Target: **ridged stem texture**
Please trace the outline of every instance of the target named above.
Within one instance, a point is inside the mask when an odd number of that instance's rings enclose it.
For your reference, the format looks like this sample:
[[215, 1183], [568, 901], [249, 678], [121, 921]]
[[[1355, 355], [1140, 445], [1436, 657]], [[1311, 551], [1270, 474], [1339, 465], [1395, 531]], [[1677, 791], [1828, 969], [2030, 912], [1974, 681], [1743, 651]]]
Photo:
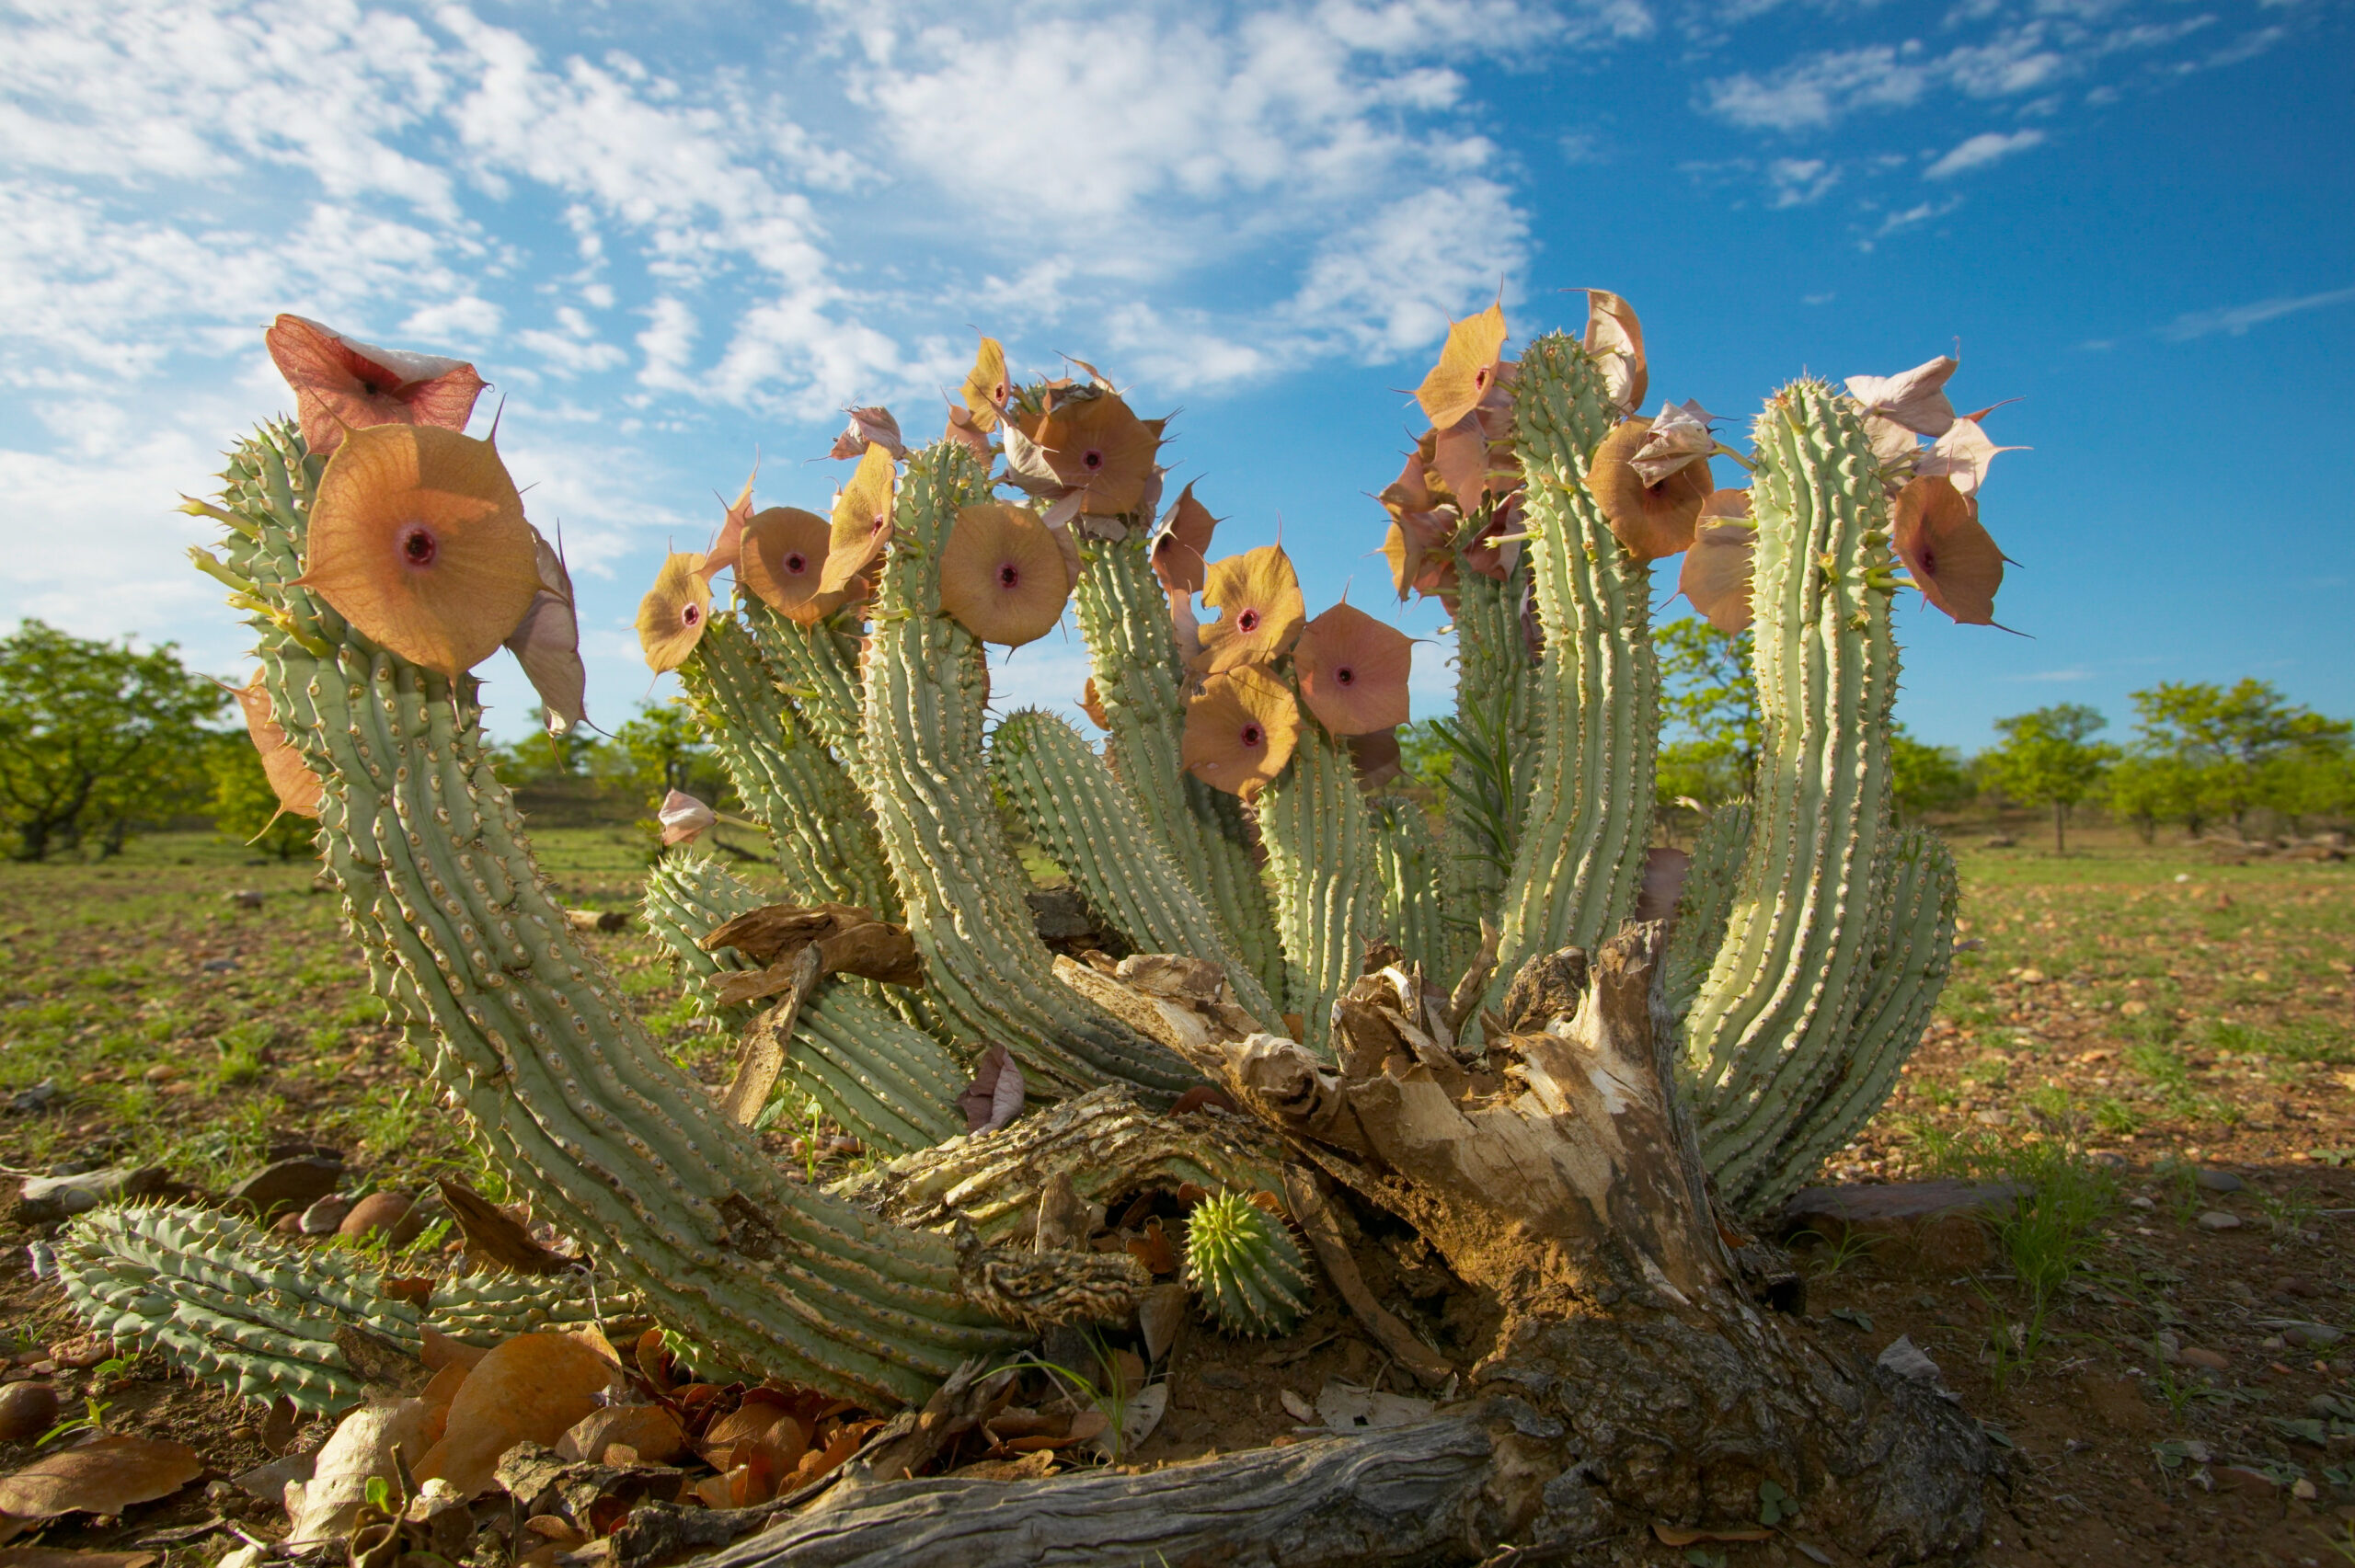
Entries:
[[1123, 1080], [1152, 1095], [1173, 1096], [1200, 1078], [1177, 1057], [1058, 983], [1024, 897], [1028, 882], [1004, 837], [982, 752], [986, 678], [981, 644], [939, 610], [938, 555], [959, 507], [986, 498], [986, 476], [963, 448], [942, 441], [910, 456], [895, 504], [892, 540], [880, 575], [864, 675], [865, 773], [891, 872], [905, 898], [905, 919], [924, 960], [929, 991], [961, 1044], [977, 1049], [1003, 1043], [1038, 1088], [1065, 1094]]
[[1500, 922], [1506, 887], [1519, 844], [1538, 761], [1539, 734], [1534, 718], [1539, 666], [1522, 624], [1521, 607], [1530, 571], [1526, 551], [1504, 584], [1475, 572], [1461, 570], [1453, 623], [1457, 640], [1457, 733], [1478, 755], [1456, 758], [1456, 769], [1488, 775], [1459, 778], [1449, 789], [1442, 837], [1447, 946], [1430, 972], [1451, 982], [1472, 962], [1481, 940], [1480, 921]]
[[751, 596], [739, 594], [741, 622], [760, 648], [777, 688], [856, 781], [863, 746], [857, 638], [844, 628], [839, 618], [805, 627]]
[[1391, 794], [1371, 802], [1384, 902], [1384, 930], [1412, 963], [1420, 965], [1427, 979], [1443, 988], [1451, 985], [1471, 957], [1456, 960], [1441, 896], [1442, 848], [1421, 805], [1407, 795]]
[[1384, 886], [1375, 824], [1357, 784], [1353, 760], [1341, 745], [1311, 721], [1304, 725], [1291, 764], [1258, 795], [1255, 812], [1269, 855], [1269, 870], [1294, 1008], [1303, 1016], [1302, 1045], [1329, 1057], [1332, 1002], [1358, 978], [1367, 944], [1384, 934]]
[[1706, 978], [1724, 935], [1749, 845], [1752, 812], [1748, 801], [1729, 803], [1717, 809], [1698, 835], [1679, 898], [1664, 964], [1664, 994], [1672, 1018], [1684, 1019]]

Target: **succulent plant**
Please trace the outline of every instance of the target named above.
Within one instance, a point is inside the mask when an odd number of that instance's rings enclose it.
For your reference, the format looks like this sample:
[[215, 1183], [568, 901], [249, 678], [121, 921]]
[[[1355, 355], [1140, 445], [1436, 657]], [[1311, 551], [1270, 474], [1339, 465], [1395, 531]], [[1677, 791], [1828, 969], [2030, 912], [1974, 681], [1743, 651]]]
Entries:
[[1185, 1227], [1184, 1277], [1211, 1316], [1228, 1333], [1252, 1336], [1287, 1333], [1305, 1311], [1310, 1282], [1302, 1253], [1282, 1222], [1243, 1194], [1230, 1189], [1211, 1196], [1195, 1204]]

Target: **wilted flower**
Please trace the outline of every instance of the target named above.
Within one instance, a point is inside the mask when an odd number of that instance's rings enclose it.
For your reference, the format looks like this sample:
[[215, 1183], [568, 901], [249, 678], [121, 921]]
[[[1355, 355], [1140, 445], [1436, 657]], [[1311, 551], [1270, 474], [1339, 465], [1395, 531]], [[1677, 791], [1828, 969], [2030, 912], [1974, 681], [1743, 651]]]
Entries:
[[828, 455], [835, 459], [854, 459], [862, 457], [868, 445], [880, 445], [897, 461], [905, 459], [906, 451], [899, 424], [888, 408], [879, 406], [854, 406], [847, 410], [849, 422], [844, 431], [837, 437]]
[[1204, 603], [1222, 612], [1221, 619], [1200, 627], [1210, 673], [1273, 661], [1291, 646], [1304, 622], [1304, 605], [1294, 569], [1281, 546], [1269, 545], [1221, 560], [1208, 567]]
[[986, 432], [974, 423], [972, 415], [962, 405], [948, 405], [945, 436], [963, 445], [975, 459], [985, 466], [993, 461], [995, 454]]
[[1210, 677], [1200, 694], [1189, 704], [1181, 750], [1184, 767], [1211, 786], [1249, 800], [1275, 778], [1289, 761], [1299, 738], [1299, 711], [1290, 690], [1261, 668], [1242, 667]]
[[310, 770], [275, 719], [261, 670], [257, 670], [247, 687], [232, 689], [267, 777], [283, 812], [316, 819], [325, 790], [320, 777]]
[[1468, 417], [1490, 389], [1496, 378], [1501, 349], [1508, 334], [1500, 300], [1483, 312], [1452, 324], [1439, 360], [1417, 391], [1416, 397], [1435, 429], [1443, 429]]
[[1959, 365], [1956, 360], [1943, 356], [1891, 377], [1862, 375], [1846, 378], [1845, 387], [1868, 414], [1879, 416], [1922, 435], [1943, 435], [1954, 421], [1955, 411], [1942, 388]]
[[1165, 589], [1181, 589], [1190, 594], [1203, 590], [1206, 580], [1207, 552], [1217, 521], [1193, 495], [1190, 482], [1161, 521], [1151, 541], [1151, 560], [1155, 576]]
[[1740, 488], [1715, 491], [1703, 505], [1693, 543], [1681, 565], [1678, 589], [1716, 629], [1731, 636], [1749, 627], [1753, 620], [1752, 580], [1755, 531], [1749, 521], [1752, 492]]
[[1462, 549], [1463, 567], [1500, 584], [1509, 580], [1520, 558], [1525, 507], [1525, 491], [1516, 490], [1493, 505], [1488, 521]]
[[701, 571], [707, 583], [721, 571], [735, 569], [738, 566], [743, 531], [752, 515], [752, 497], [757, 464], [752, 475], [749, 475], [736, 500], [728, 507], [719, 531], [711, 547], [704, 555]]
[[1391, 728], [1349, 737], [1345, 743], [1350, 752], [1361, 787], [1372, 792], [1404, 774], [1401, 749], [1396, 729]]
[[1410, 590], [1431, 595], [1454, 585], [1454, 559], [1451, 543], [1461, 519], [1452, 509], [1395, 513], [1383, 547], [1399, 600], [1404, 601]]
[[1608, 395], [1621, 411], [1631, 411], [1641, 405], [1648, 388], [1648, 373], [1642, 330], [1636, 313], [1625, 298], [1607, 291], [1589, 290], [1589, 317], [1583, 339], [1584, 349], [1600, 362]]
[[1158, 450], [1159, 435], [1156, 427], [1138, 418], [1122, 399], [1108, 392], [1092, 396], [1060, 398], [1031, 436], [1058, 483], [1083, 494], [1082, 511], [1087, 516], [1112, 517], [1137, 511]]
[[1335, 735], [1356, 735], [1396, 727], [1409, 717], [1408, 690], [1412, 641], [1407, 635], [1344, 602], [1327, 610], [1304, 628], [1293, 651], [1293, 663], [1303, 700], [1321, 725]]
[[754, 515], [745, 529], [737, 574], [742, 587], [780, 612], [801, 624], [814, 624], [856, 594], [860, 583], [834, 594], [820, 590], [832, 532], [828, 521], [800, 508], [771, 508]]
[[1511, 441], [1491, 440], [1477, 415], [1469, 415], [1453, 425], [1438, 430], [1433, 437], [1432, 468], [1459, 508], [1467, 514], [1476, 509], [1487, 497], [1505, 494], [1521, 485], [1518, 456]]
[[1664, 403], [1660, 414], [1653, 419], [1647, 437], [1629, 461], [1646, 486], [1658, 486], [1676, 472], [1698, 459], [1706, 459], [1717, 444], [1709, 427], [1713, 418], [1694, 400], [1680, 406]]
[[1993, 603], [2005, 572], [2001, 551], [1978, 520], [1971, 501], [1946, 475], [1926, 475], [1910, 482], [1894, 501], [1893, 546], [1927, 600], [1961, 624], [1993, 624]]
[[1095, 678], [1091, 675], [1086, 679], [1079, 704], [1082, 711], [1099, 729], [1109, 730], [1111, 727], [1109, 719], [1103, 706]]
[[820, 590], [826, 593], [841, 593], [879, 559], [890, 537], [895, 470], [890, 453], [879, 445], [870, 445], [837, 498], [832, 512], [829, 544], [824, 558]]
[[700, 799], [674, 789], [668, 792], [658, 809], [657, 818], [661, 829], [661, 841], [665, 846], [692, 841], [703, 831], [715, 826], [718, 819], [714, 810]]
[[534, 538], [540, 586], [519, 624], [504, 642], [539, 694], [547, 732], [562, 736], [585, 719], [585, 670], [579, 653], [579, 635], [573, 588], [560, 553], [534, 530]]
[[996, 428], [1011, 391], [1003, 347], [996, 339], [985, 336], [981, 338], [976, 361], [962, 387], [963, 405], [971, 428], [985, 434]]
[[1948, 477], [1958, 491], [1973, 501], [1993, 457], [2003, 452], [2030, 450], [2025, 447], [1998, 447], [1986, 436], [1977, 417], [1959, 417], [1948, 429], [1917, 458], [1913, 471], [1918, 475]]
[[1203, 645], [1200, 621], [1194, 611], [1191, 595], [1182, 589], [1166, 589], [1165, 593], [1170, 614], [1172, 631], [1180, 664], [1190, 670], [1202, 659]]
[[295, 582], [316, 591], [361, 632], [392, 651], [426, 668], [455, 677], [495, 651], [517, 626], [541, 586], [534, 532], [524, 520], [520, 497], [492, 445], [439, 427], [387, 424], [354, 430], [344, 440], [322, 476], [310, 515], [304, 572]]
[[1590, 466], [1587, 485], [1620, 543], [1644, 561], [1659, 559], [1689, 547], [1701, 507], [1714, 487], [1706, 457], [1694, 458], [1657, 485], [1647, 485], [1632, 461], [1649, 439], [1651, 421], [1632, 418], [1615, 427], [1598, 447]]
[[677, 669], [694, 652], [707, 624], [711, 598], [708, 582], [701, 573], [702, 556], [693, 553], [668, 554], [651, 589], [642, 599], [635, 623], [647, 664], [658, 673]]
[[423, 424], [463, 432], [484, 383], [470, 364], [458, 360], [376, 348], [344, 336], [307, 318], [283, 314], [278, 316], [264, 339], [271, 359], [296, 395], [298, 418], [309, 450], [323, 454], [334, 451], [348, 431], [385, 424]]
[[985, 501], [959, 508], [940, 554], [940, 609], [981, 640], [1013, 647], [1034, 641], [1057, 625], [1071, 588], [1071, 576], [1053, 535], [1028, 509], [1001, 501]]

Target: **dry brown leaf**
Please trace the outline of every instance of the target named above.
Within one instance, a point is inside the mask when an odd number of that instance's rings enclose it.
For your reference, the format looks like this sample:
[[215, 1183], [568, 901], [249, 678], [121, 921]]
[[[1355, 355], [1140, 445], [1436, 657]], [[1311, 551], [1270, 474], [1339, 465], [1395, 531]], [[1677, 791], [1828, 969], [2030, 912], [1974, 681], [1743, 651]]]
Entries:
[[471, 1345], [429, 1326], [421, 1330], [423, 1345], [421, 1358], [427, 1368], [437, 1372], [454, 1364], [471, 1368], [481, 1361], [488, 1353], [486, 1349]]
[[667, 1464], [682, 1451], [685, 1437], [675, 1416], [662, 1406], [651, 1404], [602, 1406], [574, 1424], [556, 1447], [564, 1457], [611, 1464], [619, 1462], [609, 1457], [616, 1446], [632, 1449], [631, 1463]]
[[443, 1176], [438, 1184], [470, 1252], [477, 1253], [516, 1272], [532, 1275], [552, 1275], [568, 1270], [571, 1261], [534, 1242], [523, 1222], [462, 1183]]
[[171, 1494], [201, 1473], [204, 1464], [191, 1448], [175, 1442], [121, 1435], [107, 1435], [48, 1456], [0, 1479], [0, 1513], [26, 1519], [48, 1518], [73, 1512], [120, 1514], [125, 1506]]
[[158, 1553], [151, 1551], [116, 1552], [74, 1550], [34, 1546], [0, 1549], [0, 1568], [149, 1568], [160, 1560]]
[[397, 1446], [406, 1459], [430, 1451], [426, 1437], [434, 1412], [421, 1398], [371, 1402], [347, 1414], [318, 1452], [310, 1481], [288, 1483], [287, 1506], [292, 1517], [289, 1544], [303, 1545], [339, 1539], [348, 1532], [366, 1496], [367, 1483], [373, 1478], [396, 1481], [397, 1472], [391, 1452]]
[[1141, 1235], [1127, 1243], [1127, 1250], [1156, 1276], [1175, 1274], [1180, 1262], [1174, 1245], [1165, 1230], [1159, 1218], [1148, 1219]]
[[445, 1435], [414, 1469], [419, 1481], [440, 1476], [468, 1498], [490, 1487], [497, 1460], [516, 1443], [528, 1440], [552, 1448], [574, 1424], [593, 1411], [616, 1377], [617, 1359], [569, 1334], [543, 1332], [517, 1336], [492, 1349], [472, 1371], [450, 1408]]
[[1688, 1546], [1706, 1541], [1729, 1542], [1746, 1542], [1771, 1539], [1775, 1532], [1767, 1528], [1752, 1526], [1702, 1527], [1682, 1527], [1656, 1521], [1652, 1528], [1654, 1535], [1662, 1544], [1672, 1548]]

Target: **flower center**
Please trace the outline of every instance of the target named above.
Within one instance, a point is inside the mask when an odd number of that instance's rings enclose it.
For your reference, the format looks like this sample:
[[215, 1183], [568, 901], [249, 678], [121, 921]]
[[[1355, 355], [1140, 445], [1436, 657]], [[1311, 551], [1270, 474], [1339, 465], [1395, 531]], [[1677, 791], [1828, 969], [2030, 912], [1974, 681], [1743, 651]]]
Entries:
[[1259, 613], [1255, 610], [1245, 610], [1238, 615], [1236, 624], [1239, 631], [1246, 635], [1253, 633], [1258, 628], [1260, 622]]
[[1240, 733], [1240, 742], [1246, 749], [1257, 749], [1262, 745], [1265, 738], [1263, 728], [1257, 723], [1246, 723]]
[[886, 515], [879, 512], [872, 519], [870, 531], [871, 534], [879, 534], [888, 525], [888, 519]]
[[1103, 452], [1097, 449], [1088, 449], [1083, 452], [1081, 461], [1083, 466], [1091, 472], [1097, 471], [1102, 467], [1105, 460]]
[[797, 576], [806, 574], [809, 565], [807, 557], [800, 552], [795, 551], [787, 553], [781, 564], [783, 570], [788, 574]]
[[1335, 670], [1335, 679], [1337, 683], [1345, 687], [1353, 684], [1356, 678], [1352, 668], [1343, 665]]
[[413, 522], [405, 526], [396, 536], [398, 553], [408, 566], [420, 568], [431, 566], [438, 556], [438, 540], [432, 532], [421, 522]]
[[703, 612], [699, 606], [691, 601], [682, 606], [680, 613], [681, 624], [684, 627], [691, 629], [698, 625], [702, 619]]
[[1012, 589], [1019, 586], [1020, 575], [1018, 567], [1011, 563], [1002, 565], [998, 569], [997, 576], [998, 582], [1002, 589]]
[[1488, 369], [1484, 367], [1476, 371], [1474, 378], [1476, 390], [1484, 389], [1487, 384], [1489, 372]]

